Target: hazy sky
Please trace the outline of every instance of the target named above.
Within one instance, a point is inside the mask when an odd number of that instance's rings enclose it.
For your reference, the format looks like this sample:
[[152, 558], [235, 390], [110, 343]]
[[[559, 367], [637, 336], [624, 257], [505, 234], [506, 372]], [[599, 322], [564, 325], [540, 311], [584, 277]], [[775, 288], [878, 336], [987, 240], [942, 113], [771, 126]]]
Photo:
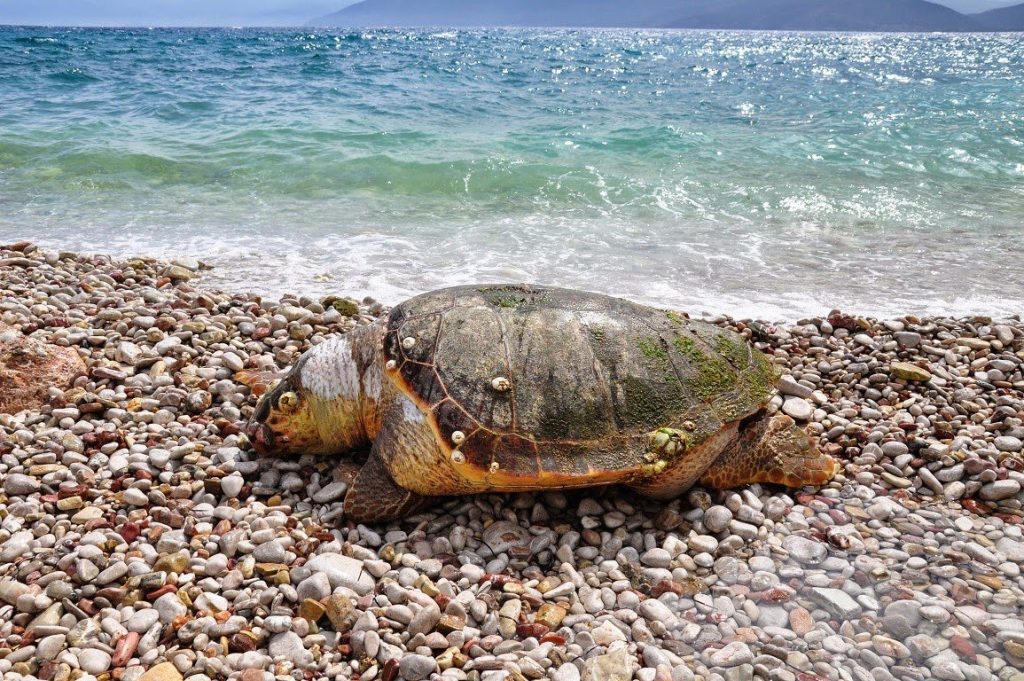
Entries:
[[[161, 25], [184, 26], [296, 26], [305, 24], [312, 18], [328, 14], [352, 3], [356, 0], [0, 0], [0, 24], [76, 25], [81, 26], [148, 26]], [[1021, 1], [1016, 0], [934, 0], [962, 11], [978, 11]]]
[[324, 15], [350, 4], [355, 0], [0, 0], [0, 24], [81, 25], [175, 25], [179, 26], [242, 25], [301, 25], [315, 17]]

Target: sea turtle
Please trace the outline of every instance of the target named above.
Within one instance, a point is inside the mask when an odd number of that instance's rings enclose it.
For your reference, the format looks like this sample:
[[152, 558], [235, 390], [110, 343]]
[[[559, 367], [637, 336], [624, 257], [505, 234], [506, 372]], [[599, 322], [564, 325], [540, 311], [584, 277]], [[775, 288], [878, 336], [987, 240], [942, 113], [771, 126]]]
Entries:
[[766, 407], [779, 374], [767, 358], [736, 333], [705, 322], [613, 297], [565, 289], [522, 285], [484, 285], [449, 288], [419, 295], [395, 307], [386, 318], [315, 345], [259, 402], [245, 432], [261, 454], [295, 453], [334, 454], [373, 445], [344, 502], [347, 517], [359, 522], [395, 519], [434, 497], [485, 492], [560, 489], [620, 483], [654, 499], [670, 499], [698, 482], [720, 489], [758, 481], [795, 487], [822, 484], [832, 477], [836, 466], [787, 415], [767, 415]]

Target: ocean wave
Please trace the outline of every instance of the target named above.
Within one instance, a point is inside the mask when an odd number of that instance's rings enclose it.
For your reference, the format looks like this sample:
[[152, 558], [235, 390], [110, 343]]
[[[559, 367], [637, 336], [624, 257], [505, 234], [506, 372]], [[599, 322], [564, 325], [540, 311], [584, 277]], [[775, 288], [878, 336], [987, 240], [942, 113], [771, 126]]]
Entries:
[[371, 294], [392, 302], [422, 289], [479, 279], [531, 280], [605, 290], [675, 307], [772, 318], [822, 314], [832, 305], [869, 313], [968, 311], [1012, 312], [1022, 296], [1020, 215], [1024, 214], [1021, 148], [1024, 38], [1001, 36], [879, 36], [673, 31], [339, 31], [0, 29], [0, 240], [31, 238], [51, 245], [119, 252], [190, 253], [218, 265], [210, 276], [224, 286]]

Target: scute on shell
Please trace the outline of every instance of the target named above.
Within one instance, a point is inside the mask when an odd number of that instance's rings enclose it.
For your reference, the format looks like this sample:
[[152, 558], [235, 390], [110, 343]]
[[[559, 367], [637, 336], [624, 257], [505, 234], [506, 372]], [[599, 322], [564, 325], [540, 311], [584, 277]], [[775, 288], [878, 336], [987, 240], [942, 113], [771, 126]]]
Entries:
[[[415, 297], [394, 308], [388, 320], [384, 343], [386, 359], [396, 363], [399, 388], [430, 412], [446, 447], [453, 447], [452, 434], [463, 433], [459, 448], [469, 464], [490, 471], [497, 460], [503, 472], [525, 477], [544, 471], [577, 477], [644, 465], [630, 443], [643, 434], [664, 426], [687, 430], [688, 446], [698, 444], [728, 423], [754, 414], [766, 404], [777, 376], [770, 362], [741, 336], [708, 323], [607, 296], [557, 288], [500, 285], [449, 288]], [[507, 391], [494, 388], [499, 381]]]

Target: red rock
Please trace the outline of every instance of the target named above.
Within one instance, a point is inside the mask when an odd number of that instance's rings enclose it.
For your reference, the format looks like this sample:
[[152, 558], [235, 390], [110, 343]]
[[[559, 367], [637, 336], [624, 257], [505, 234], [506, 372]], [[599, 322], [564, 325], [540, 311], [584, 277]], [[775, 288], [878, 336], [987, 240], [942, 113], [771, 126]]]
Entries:
[[113, 667], [124, 667], [131, 659], [139, 643], [140, 638], [140, 634], [136, 632], [129, 632], [118, 640], [112, 660]]
[[395, 681], [398, 675], [399, 669], [399, 662], [397, 659], [391, 658], [384, 664], [381, 676], [382, 681]]
[[247, 669], [242, 672], [240, 677], [241, 681], [263, 681], [264, 673], [261, 669]]
[[26, 336], [12, 327], [0, 323], [0, 384], [5, 388], [0, 394], [0, 413], [12, 414], [25, 410], [36, 409], [48, 403], [48, 388], [55, 387], [62, 390], [68, 388], [77, 377], [86, 374], [87, 368], [81, 357], [74, 348], [52, 345]]
[[533, 637], [536, 638], [540, 638], [550, 631], [549, 627], [543, 624], [535, 623], [522, 623], [517, 626], [516, 634], [521, 639]]
[[656, 598], [667, 592], [671, 592], [680, 595], [684, 593], [684, 589], [683, 585], [671, 580], [660, 580], [651, 590], [651, 597]]
[[789, 617], [791, 629], [799, 636], [803, 636], [813, 629], [814, 625], [813, 619], [809, 611], [802, 607], [797, 607], [789, 613]]
[[168, 593], [173, 593], [177, 591], [177, 587], [175, 585], [167, 584], [159, 588], [146, 594], [146, 599], [150, 601], [154, 601], [158, 598]]
[[777, 587], [763, 591], [751, 593], [749, 597], [757, 602], [780, 603], [789, 601], [793, 597], [793, 592], [785, 588]]
[[126, 522], [120, 530], [120, 534], [126, 542], [130, 544], [136, 540], [141, 533], [141, 529], [137, 523], [131, 522]]
[[971, 662], [976, 661], [977, 655], [973, 645], [968, 638], [961, 636], [952, 636], [949, 641], [951, 648], [961, 657]]

